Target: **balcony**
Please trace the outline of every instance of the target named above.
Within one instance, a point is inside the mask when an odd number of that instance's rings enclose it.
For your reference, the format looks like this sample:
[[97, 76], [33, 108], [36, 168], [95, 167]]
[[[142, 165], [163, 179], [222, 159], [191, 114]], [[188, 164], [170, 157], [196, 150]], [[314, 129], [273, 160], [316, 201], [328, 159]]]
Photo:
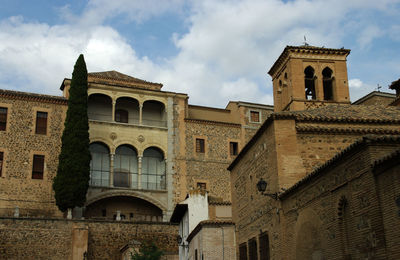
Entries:
[[148, 100], [142, 103], [133, 98], [127, 97], [121, 97], [113, 101], [109, 96], [101, 94], [93, 94], [89, 96], [88, 103], [88, 114], [89, 120], [124, 124], [129, 125], [142, 126], [167, 127], [166, 113], [164, 104], [158, 101]]

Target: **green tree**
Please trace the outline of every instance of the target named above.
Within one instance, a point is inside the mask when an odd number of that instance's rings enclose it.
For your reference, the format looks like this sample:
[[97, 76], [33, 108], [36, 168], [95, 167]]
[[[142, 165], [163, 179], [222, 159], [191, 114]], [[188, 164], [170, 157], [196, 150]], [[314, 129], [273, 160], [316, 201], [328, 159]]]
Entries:
[[86, 194], [89, 186], [90, 170], [90, 163], [91, 157], [89, 149], [89, 141], [87, 107], [88, 96], [87, 91], [88, 86], [87, 79], [87, 70], [83, 55], [81, 53], [75, 64], [69, 91], [68, 108], [62, 138], [62, 145], [61, 152], [59, 156], [59, 163], [56, 177], [54, 178], [53, 187], [55, 194], [56, 203], [59, 209], [64, 212], [68, 209], [72, 209], [77, 206], [82, 207], [86, 200]]
[[139, 252], [135, 252], [132, 256], [131, 260], [160, 260], [162, 255], [163, 255], [163, 251], [158, 248], [153, 242], [149, 242], [142, 244], [142, 245], [139, 250]]

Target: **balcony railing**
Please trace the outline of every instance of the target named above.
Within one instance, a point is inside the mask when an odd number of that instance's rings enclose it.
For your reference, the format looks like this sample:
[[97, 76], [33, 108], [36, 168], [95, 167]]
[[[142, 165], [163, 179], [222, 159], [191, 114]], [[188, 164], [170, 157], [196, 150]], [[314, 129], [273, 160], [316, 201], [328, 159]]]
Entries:
[[[93, 113], [88, 113], [88, 116], [89, 120], [99, 121], [108, 122], [113, 122], [112, 120], [111, 114]], [[167, 122], [168, 121], [164, 120], [143, 119], [142, 118], [142, 123], [141, 125], [147, 126], [166, 127], [167, 127]], [[114, 121], [116, 123], [123, 123], [129, 125], [140, 125], [139, 118], [134, 117], [132, 118], [128, 118], [128, 122], [126, 123], [122, 122]]]
[[[110, 181], [109, 177], [110, 173], [105, 171], [101, 172], [97, 171], [91, 171], [90, 186], [93, 187], [101, 187], [120, 188], [124, 188], [139, 189], [138, 180], [138, 173], [114, 172], [113, 179], [113, 187], [110, 187]], [[143, 179], [141, 185], [141, 189], [146, 190], [165, 190], [166, 188], [165, 177], [157, 175], [146, 175], [142, 175]], [[150, 180], [149, 176], [158, 178], [154, 181]]]

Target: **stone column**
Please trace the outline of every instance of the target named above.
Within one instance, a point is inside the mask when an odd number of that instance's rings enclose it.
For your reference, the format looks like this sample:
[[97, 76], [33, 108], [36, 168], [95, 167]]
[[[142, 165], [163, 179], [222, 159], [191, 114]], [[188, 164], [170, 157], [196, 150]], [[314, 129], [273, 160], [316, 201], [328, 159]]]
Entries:
[[112, 122], [115, 122], [115, 112], [116, 100], [112, 100]]
[[142, 156], [138, 156], [138, 181], [137, 179], [138, 183], [138, 187], [136, 188], [141, 189], [142, 187], [141, 182], [142, 166]]
[[110, 154], [110, 169], [109, 173], [110, 171], [109, 180], [109, 187], [113, 187], [113, 183], [114, 167], [114, 154]]
[[139, 125], [142, 125], [142, 111], [143, 105], [141, 102], [139, 105]]

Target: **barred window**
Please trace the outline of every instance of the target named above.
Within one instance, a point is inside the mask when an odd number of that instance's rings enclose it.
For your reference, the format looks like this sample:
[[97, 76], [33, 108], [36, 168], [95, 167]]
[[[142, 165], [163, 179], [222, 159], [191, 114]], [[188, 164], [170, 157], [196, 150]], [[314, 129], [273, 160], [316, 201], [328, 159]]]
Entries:
[[44, 160], [45, 156], [43, 155], [34, 155], [33, 158], [33, 164], [32, 175], [32, 179], [43, 179], [44, 167]]
[[0, 131], [5, 131], [6, 129], [7, 119], [7, 115], [8, 109], [4, 107], [0, 107]]
[[204, 139], [196, 138], [196, 153], [205, 153], [205, 141]]
[[198, 188], [202, 190], [206, 190], [206, 183], [202, 182], [197, 182], [197, 188]]
[[36, 117], [36, 126], [35, 133], [38, 134], [44, 134], [44, 136], [47, 132], [47, 121], [48, 113], [46, 112], [42, 112], [38, 111]]

